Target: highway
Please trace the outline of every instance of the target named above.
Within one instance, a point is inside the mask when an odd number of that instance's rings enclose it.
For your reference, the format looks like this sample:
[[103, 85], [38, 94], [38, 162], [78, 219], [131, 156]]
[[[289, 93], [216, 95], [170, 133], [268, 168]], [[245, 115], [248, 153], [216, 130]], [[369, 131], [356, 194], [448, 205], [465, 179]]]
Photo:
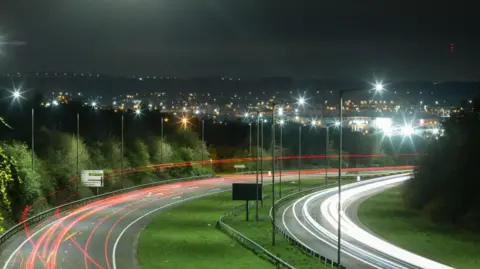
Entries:
[[[124, 268], [128, 269], [137, 268], [136, 259], [136, 243], [140, 232], [153, 218], [164, 210], [189, 200], [230, 190], [233, 182], [252, 182], [256, 179], [254, 174], [228, 177], [197, 180], [167, 184], [131, 192], [99, 200], [73, 210], [57, 214], [34, 227], [27, 227], [26, 231], [16, 235], [3, 245], [0, 257], [0, 264], [4, 269], [17, 268], [90, 268]], [[298, 179], [297, 172], [283, 175], [285, 181]], [[320, 172], [316, 174], [302, 175], [302, 180], [322, 176], [324, 172]], [[271, 177], [264, 176], [265, 184], [271, 183]], [[372, 170], [364, 173], [372, 174]]]
[[[341, 203], [342, 207], [341, 215], [342, 243], [341, 265], [349, 269], [377, 268], [406, 269], [418, 268], [433, 269], [450, 269], [450, 267], [422, 257], [397, 247], [383, 240], [369, 231], [360, 222], [356, 213], [359, 204], [368, 197], [384, 190], [401, 184], [411, 177], [406, 174], [399, 176], [390, 176], [353, 183], [342, 187]], [[338, 194], [337, 187], [306, 195], [296, 200], [287, 203], [281, 206], [276, 215], [276, 221], [284, 231], [301, 243], [335, 262], [337, 261]]]

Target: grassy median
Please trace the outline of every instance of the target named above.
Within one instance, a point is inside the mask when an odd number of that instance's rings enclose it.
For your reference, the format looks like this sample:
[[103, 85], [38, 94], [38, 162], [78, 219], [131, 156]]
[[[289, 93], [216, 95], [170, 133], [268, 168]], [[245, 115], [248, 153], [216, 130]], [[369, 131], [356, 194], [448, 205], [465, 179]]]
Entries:
[[[180, 268], [184, 269], [195, 268], [276, 268], [272, 264], [256, 255], [216, 228], [215, 225], [220, 216], [235, 207], [245, 202], [231, 201], [231, 191], [226, 192], [187, 202], [185, 204], [166, 211], [158, 217], [143, 230], [140, 236], [138, 248], [138, 259], [142, 269], [160, 268], [165, 269]], [[271, 223], [267, 217], [271, 206], [271, 199], [266, 199], [260, 211], [263, 222], [245, 221], [245, 212], [241, 211], [236, 215], [229, 216], [225, 222], [266, 248], [296, 268], [322, 268], [318, 261], [307, 256], [278, 235], [277, 244], [273, 249], [271, 245]], [[323, 184], [324, 179], [303, 178], [301, 184], [302, 190]], [[297, 182], [283, 182], [282, 189], [284, 194], [298, 188]], [[264, 185], [264, 195], [271, 195], [271, 185]], [[250, 214], [250, 219], [254, 220], [254, 208]], [[345, 180], [346, 184], [352, 180]]]
[[402, 195], [402, 187], [398, 187], [381, 193], [370, 198], [360, 204], [358, 211], [358, 215], [363, 224], [371, 230], [388, 241], [400, 247], [425, 257], [456, 268], [468, 269], [469, 268], [475, 269], [480, 268], [480, 234], [471, 233], [459, 230], [453, 227], [438, 225], [433, 223], [419, 212], [405, 208]]

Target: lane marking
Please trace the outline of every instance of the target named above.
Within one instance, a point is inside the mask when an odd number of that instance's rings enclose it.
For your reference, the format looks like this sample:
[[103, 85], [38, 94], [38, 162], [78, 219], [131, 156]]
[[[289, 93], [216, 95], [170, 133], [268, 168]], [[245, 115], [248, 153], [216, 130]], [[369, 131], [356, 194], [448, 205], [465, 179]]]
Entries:
[[[139, 217], [133, 221], [122, 230], [118, 236], [114, 244], [112, 253], [113, 269], [117, 269], [116, 262], [116, 251], [120, 240], [125, 232], [133, 225], [142, 219], [155, 212], [179, 203], [184, 202], [182, 201], [177, 201], [162, 206], [152, 210]], [[204, 194], [192, 197], [185, 199], [185, 201], [191, 200], [195, 199], [212, 195], [212, 193], [206, 193], [208, 194]], [[225, 191], [219, 191], [215, 193], [220, 193]]]

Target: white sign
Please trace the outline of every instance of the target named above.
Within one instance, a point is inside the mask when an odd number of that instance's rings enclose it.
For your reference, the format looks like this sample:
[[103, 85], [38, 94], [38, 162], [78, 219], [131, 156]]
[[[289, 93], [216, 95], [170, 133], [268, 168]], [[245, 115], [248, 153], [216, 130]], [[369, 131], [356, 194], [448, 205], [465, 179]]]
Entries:
[[104, 171], [102, 170], [83, 170], [81, 176], [81, 181], [84, 186], [89, 187], [103, 187], [104, 185]]
[[243, 165], [234, 165], [234, 168], [239, 169], [243, 169], [247, 166]]

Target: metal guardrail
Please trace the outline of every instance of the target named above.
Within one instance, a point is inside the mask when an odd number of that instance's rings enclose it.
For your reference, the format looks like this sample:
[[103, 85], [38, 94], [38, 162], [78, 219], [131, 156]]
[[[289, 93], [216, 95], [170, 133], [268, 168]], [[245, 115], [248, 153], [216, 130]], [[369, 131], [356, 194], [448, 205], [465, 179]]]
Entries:
[[56, 207], [50, 209], [29, 218], [17, 224], [2, 234], [0, 236], [0, 247], [10, 238], [14, 235], [21, 231], [23, 231], [25, 226], [30, 226], [38, 223], [46, 218], [51, 216], [57, 212], [63, 212], [72, 209], [72, 208], [84, 205], [100, 199], [132, 191], [147, 188], [149, 187], [171, 183], [212, 177], [214, 175], [201, 175], [203, 176], [198, 176], [175, 179], [155, 182], [136, 186], [126, 188], [119, 190], [106, 193], [99, 195], [86, 198], [75, 201]]
[[[257, 255], [267, 260], [273, 264], [278, 268], [294, 269], [294, 267], [273, 254], [258, 244], [230, 226], [224, 223], [223, 220], [226, 217], [234, 213], [244, 210], [246, 206], [243, 205], [236, 207], [221, 216], [217, 223], [216, 228], [226, 233], [232, 237], [245, 247], [253, 252]], [[253, 201], [248, 204], [249, 207], [251, 207], [256, 203]], [[267, 196], [263, 198], [269, 198]]]
[[[301, 242], [296, 240], [296, 239], [289, 235], [289, 233], [280, 228], [278, 225], [275, 225], [275, 231], [277, 235], [281, 235], [288, 241], [294, 245], [302, 251], [313, 258], [318, 259], [321, 263], [333, 268], [348, 269], [342, 265], [338, 266], [338, 264], [333, 260], [326, 257], [317, 252]], [[331, 183], [329, 184], [315, 187], [295, 192], [281, 198], [274, 203], [276, 209], [282, 204], [291, 199], [292, 197], [300, 195], [304, 196], [305, 194], [329, 187], [337, 186], [337, 183]], [[269, 215], [271, 221], [273, 219], [272, 212], [272, 208], [270, 208]], [[401, 173], [391, 173], [381, 176], [386, 176], [398, 174], [403, 174]], [[373, 175], [373, 178], [379, 176]]]

